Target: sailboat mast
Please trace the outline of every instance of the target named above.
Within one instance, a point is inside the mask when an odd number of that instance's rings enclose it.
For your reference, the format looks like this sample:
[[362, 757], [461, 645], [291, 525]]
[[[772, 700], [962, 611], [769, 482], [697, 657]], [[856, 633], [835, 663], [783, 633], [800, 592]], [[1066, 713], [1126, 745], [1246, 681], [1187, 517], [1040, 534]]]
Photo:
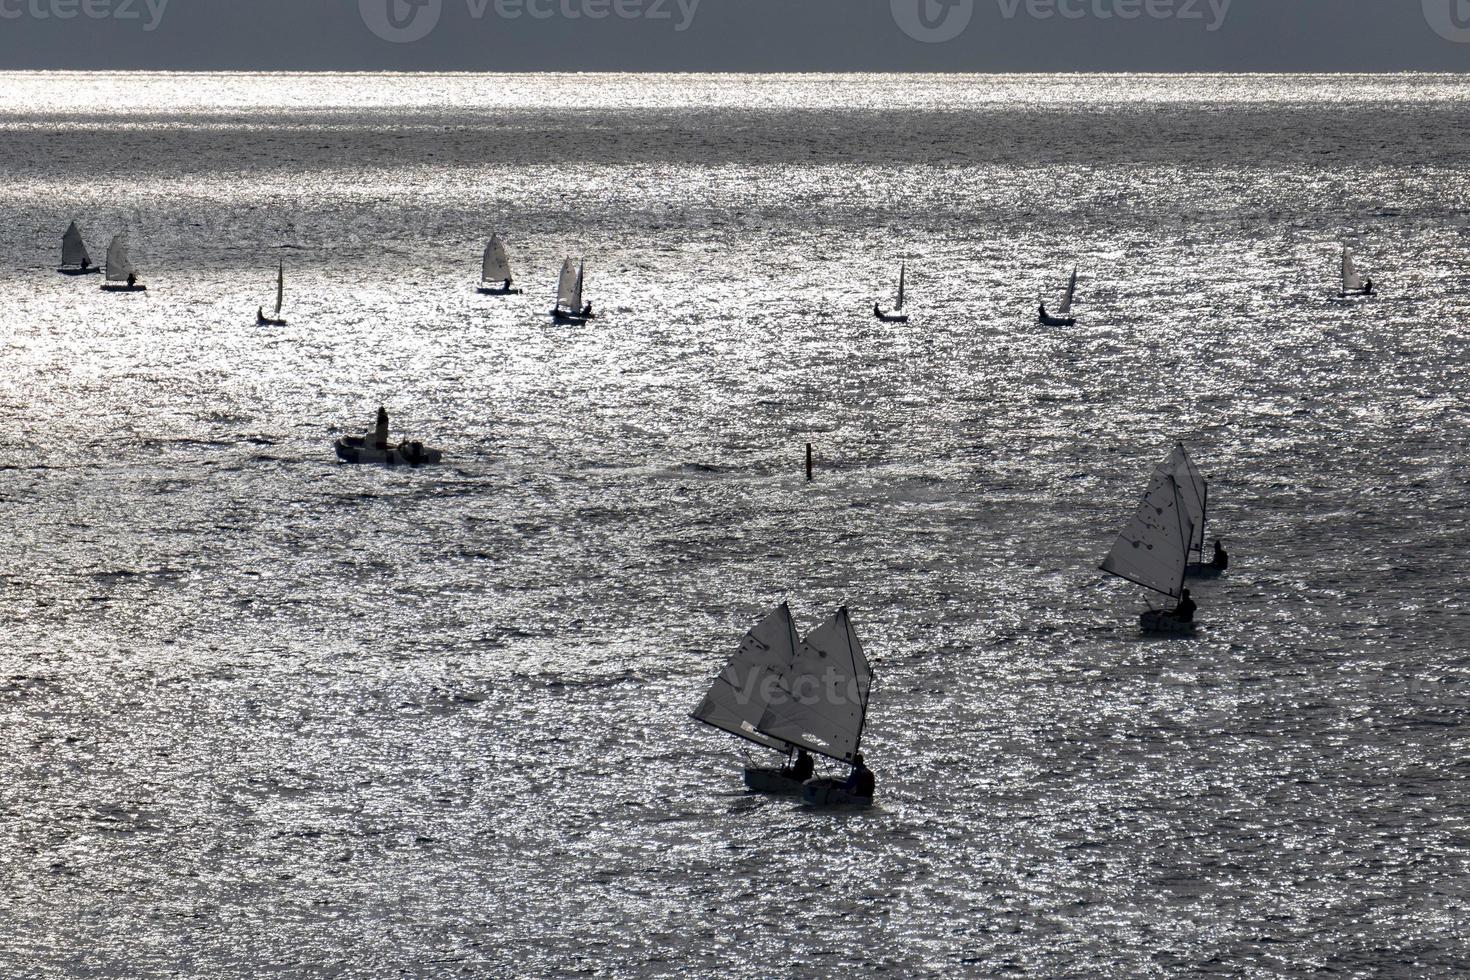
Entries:
[[902, 310], [904, 305], [905, 291], [906, 263], [901, 263], [901, 268], [896, 310]]
[[1176, 516], [1179, 523], [1180, 542], [1186, 543], [1184, 559], [1180, 566], [1179, 580], [1176, 590], [1177, 598], [1181, 600], [1188, 569], [1188, 560], [1189, 546], [1187, 542], [1193, 538], [1192, 528], [1187, 536], [1184, 528], [1185, 508], [1177, 481], [1170, 477], [1174, 490]]

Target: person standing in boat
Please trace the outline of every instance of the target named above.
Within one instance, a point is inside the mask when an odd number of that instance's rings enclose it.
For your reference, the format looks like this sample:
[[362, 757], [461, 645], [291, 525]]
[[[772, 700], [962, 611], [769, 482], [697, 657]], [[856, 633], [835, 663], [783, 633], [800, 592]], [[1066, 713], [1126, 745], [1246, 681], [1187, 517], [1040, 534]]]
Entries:
[[1182, 590], [1181, 599], [1172, 614], [1175, 619], [1183, 623], [1193, 623], [1197, 605], [1191, 597], [1190, 590], [1186, 588]]
[[814, 772], [814, 761], [808, 752], [803, 749], [798, 749], [796, 759], [783, 771], [787, 778], [797, 781], [804, 782], [811, 778]]
[[508, 277], [504, 280], [503, 287], [503, 291], [509, 292], [511, 288], [512, 284], [512, 277]]
[[127, 277], [126, 284], [129, 289], [135, 288], [136, 284], [137, 278], [135, 273], [130, 272]]
[[371, 448], [386, 450], [388, 446], [389, 418], [384, 406], [380, 405], [378, 410], [374, 429], [370, 439]]
[[854, 756], [852, 771], [843, 787], [846, 792], [854, 796], [870, 798], [874, 795], [875, 785], [875, 778], [873, 773], [865, 764], [863, 755], [859, 753]]
[[1229, 557], [1223, 545], [1223, 540], [1217, 537], [1214, 541], [1214, 549], [1211, 563], [1212, 567], [1223, 572], [1228, 568], [1229, 562]]

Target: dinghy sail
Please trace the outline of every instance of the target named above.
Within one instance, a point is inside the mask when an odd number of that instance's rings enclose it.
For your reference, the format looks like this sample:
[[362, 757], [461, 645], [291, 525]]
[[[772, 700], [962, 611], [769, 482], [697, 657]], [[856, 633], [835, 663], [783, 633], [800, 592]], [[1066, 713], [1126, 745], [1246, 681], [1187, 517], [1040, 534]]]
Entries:
[[585, 263], [581, 259], [575, 262], [569, 256], [564, 262], [558, 280], [556, 301], [551, 314], [556, 320], [567, 322], [582, 322], [592, 318], [590, 304], [583, 304], [584, 270]]
[[274, 312], [274, 316], [267, 316], [262, 308], [258, 308], [257, 315], [257, 325], [282, 326], [287, 325], [285, 320], [281, 318], [284, 295], [284, 265], [281, 261], [278, 265], [278, 279]]
[[885, 322], [908, 323], [908, 317], [903, 312], [905, 301], [906, 269], [906, 263], [901, 262], [900, 274], [895, 305], [891, 311], [884, 312], [876, 302], [872, 311], [878, 319]]
[[1364, 283], [1361, 275], [1357, 272], [1351, 250], [1344, 246], [1342, 250], [1341, 270], [1342, 288], [1343, 294], [1359, 292], [1363, 289]]
[[109, 291], [141, 291], [147, 287], [137, 282], [137, 276], [130, 259], [125, 235], [119, 234], [113, 238], [108, 248], [105, 280], [102, 289]]
[[1057, 313], [1061, 316], [1066, 316], [1070, 314], [1074, 298], [1077, 281], [1077, 269], [1074, 265], [1065, 293], [1061, 302], [1057, 308]]
[[690, 717], [765, 747], [785, 752], [792, 748], [789, 742], [761, 732], [756, 727], [768, 708], [768, 696], [777, 690], [775, 678], [789, 671], [797, 654], [797, 632], [787, 604], [783, 603], [769, 614], [743, 638], [738, 649]]
[[1208, 485], [1181, 442], [1158, 467], [1156, 471], [1172, 476], [1179, 487], [1187, 515], [1194, 529], [1189, 545], [1189, 552], [1199, 551], [1203, 555], [1206, 534], [1205, 525], [1208, 500]]
[[845, 606], [801, 642], [792, 666], [779, 680], [780, 697], [773, 697], [756, 727], [762, 735], [851, 764], [859, 753], [873, 676]]
[[477, 291], [487, 294], [504, 295], [520, 293], [520, 290], [512, 288], [513, 279], [510, 267], [507, 250], [497, 234], [492, 234], [483, 254], [481, 283]]
[[[1156, 469], [1131, 523], [1125, 528], [1100, 566], [1101, 570], [1176, 600], [1183, 601], [1189, 542], [1193, 536], [1193, 528], [1181, 488], [1173, 475]], [[1193, 629], [1192, 618], [1186, 619], [1169, 612], [1150, 609], [1140, 616], [1141, 625], [1148, 631], [1187, 632]]]
[[1069, 316], [1074, 299], [1078, 270], [1074, 267], [1061, 303], [1057, 308], [1057, 315], [1049, 314], [1043, 302], [1039, 307], [1038, 320], [1041, 325], [1052, 327], [1068, 327], [1075, 326], [1076, 320]]
[[58, 271], [67, 274], [78, 274], [97, 273], [103, 270], [93, 266], [82, 235], [75, 221], [72, 221], [63, 236], [61, 266]]

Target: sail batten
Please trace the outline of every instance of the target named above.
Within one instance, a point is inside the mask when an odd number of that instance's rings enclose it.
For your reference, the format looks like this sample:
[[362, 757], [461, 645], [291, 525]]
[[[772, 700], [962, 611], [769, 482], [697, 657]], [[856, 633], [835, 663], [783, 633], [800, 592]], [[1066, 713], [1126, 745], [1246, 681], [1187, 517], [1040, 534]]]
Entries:
[[1155, 472], [1132, 520], [1120, 535], [1100, 567], [1103, 571], [1175, 599], [1181, 597], [1187, 562], [1189, 544], [1194, 530], [1179, 485], [1174, 476], [1160, 469]]
[[64, 234], [62, 242], [62, 257], [61, 264], [65, 267], [90, 265], [91, 261], [82, 235], [75, 221], [72, 221]]
[[108, 249], [106, 274], [105, 278], [109, 281], [125, 281], [135, 272], [131, 265], [125, 235], [119, 234], [113, 238]]
[[506, 249], [496, 233], [492, 235], [484, 251], [482, 266], [482, 282], [503, 282], [508, 281], [512, 278]]
[[714, 682], [703, 700], [691, 715], [694, 719], [769, 748], [785, 751], [790, 748], [789, 743], [759, 731], [757, 725], [767, 708], [769, 695], [777, 691], [781, 674], [789, 670], [796, 656], [797, 634], [788, 606], [783, 603], [745, 636], [734, 656]]
[[850, 764], [860, 749], [873, 676], [846, 609], [842, 609], [801, 642], [791, 669], [780, 678], [780, 696], [772, 699], [756, 728], [765, 735]]

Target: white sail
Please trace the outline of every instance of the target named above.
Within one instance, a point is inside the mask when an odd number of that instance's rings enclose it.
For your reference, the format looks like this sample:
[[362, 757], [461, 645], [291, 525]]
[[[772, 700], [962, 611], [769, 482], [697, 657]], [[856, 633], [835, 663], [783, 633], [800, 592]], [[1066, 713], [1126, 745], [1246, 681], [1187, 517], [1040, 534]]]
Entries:
[[901, 263], [901, 267], [895, 311], [900, 311], [904, 308], [905, 289], [906, 267], [906, 263]]
[[1355, 267], [1351, 250], [1344, 247], [1342, 253], [1342, 290], [1346, 292], [1362, 290], [1364, 284], [1363, 280]]
[[74, 220], [64, 234], [62, 245], [62, 256], [61, 265], [66, 266], [80, 266], [85, 263], [90, 265], [90, 257], [85, 246], [84, 240]]
[[1189, 548], [1203, 550], [1204, 546], [1206, 509], [1208, 501], [1208, 490], [1206, 482], [1182, 444], [1178, 444], [1156, 471], [1173, 477], [1180, 490], [1180, 496], [1193, 530]]
[[783, 603], [745, 636], [733, 658], [717, 678], [699, 706], [692, 714], [693, 718], [759, 744], [784, 751], [789, 748], [787, 743], [759, 732], [756, 726], [766, 711], [769, 695], [779, 690], [777, 682], [780, 675], [789, 671], [796, 656], [797, 640], [796, 628], [787, 605]]
[[493, 234], [484, 252], [482, 268], [482, 282], [504, 282], [512, 278], [506, 249], [499, 239], [497, 235]]
[[125, 281], [134, 271], [129, 258], [125, 235], [118, 234], [111, 242], [108, 249], [107, 258], [106, 279], [110, 281]]
[[583, 307], [583, 298], [585, 263], [579, 260], [571, 308], [579, 312]]
[[1101, 570], [1177, 599], [1182, 591], [1192, 527], [1175, 478], [1170, 474], [1156, 471], [1132, 521], [1119, 537], [1101, 566]]
[[1064, 316], [1070, 313], [1075, 293], [1077, 278], [1077, 269], [1074, 267], [1065, 293], [1057, 309], [1057, 313]]
[[278, 279], [275, 309], [275, 317], [279, 317], [282, 311], [284, 295], [284, 266], [282, 261], [278, 267]]
[[556, 301], [557, 306], [574, 311], [579, 311], [581, 307], [581, 272], [579, 266], [569, 257], [565, 259], [559, 276]]
[[873, 675], [852, 627], [845, 607], [801, 642], [791, 669], [780, 680], [780, 696], [774, 697], [756, 728], [765, 735], [849, 763], [859, 751]]

